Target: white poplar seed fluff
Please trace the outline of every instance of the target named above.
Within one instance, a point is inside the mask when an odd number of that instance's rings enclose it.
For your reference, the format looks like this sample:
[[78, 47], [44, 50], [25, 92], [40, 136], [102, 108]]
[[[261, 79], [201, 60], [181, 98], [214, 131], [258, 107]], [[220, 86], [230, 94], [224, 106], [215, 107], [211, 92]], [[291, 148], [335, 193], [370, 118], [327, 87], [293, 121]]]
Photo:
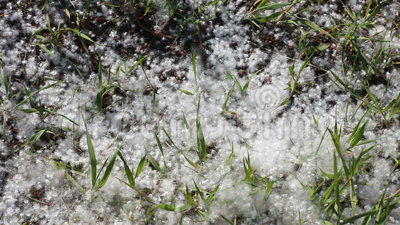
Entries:
[[[264, 50], [251, 27], [250, 18], [245, 0], [236, 0], [206, 8], [202, 18], [206, 24], [201, 37], [204, 41], [197, 55], [197, 81], [194, 75], [190, 52], [181, 55], [166, 52], [182, 48], [185, 43], [178, 42], [172, 46], [162, 46], [163, 37], [152, 40], [134, 32], [139, 29], [132, 23], [122, 31], [118, 28], [89, 32], [81, 31], [97, 42], [84, 50], [73, 32], [65, 32], [62, 46], [47, 45], [54, 55], [50, 55], [37, 46], [38, 39], [30, 40], [32, 33], [47, 26], [46, 14], [54, 26], [68, 27], [69, 23], [60, 5], [50, 0], [44, 8], [21, 1], [3, 4], [0, 13], [0, 55], [4, 74], [13, 79], [12, 91], [24, 93], [24, 87], [32, 92], [61, 80], [59, 84], [34, 94], [31, 98], [39, 107], [58, 111], [47, 116], [19, 111], [15, 108], [31, 108], [30, 103], [16, 107], [17, 102], [5, 100], [0, 103], [2, 121], [8, 121], [0, 140], [0, 154], [3, 161], [0, 165], [0, 224], [125, 224], [145, 224], [149, 204], [120, 180], [127, 181], [122, 162], [118, 157], [111, 175], [105, 186], [96, 192], [91, 191], [90, 167], [84, 118], [93, 143], [100, 167], [118, 148], [130, 167], [135, 168], [146, 154], [151, 156], [163, 167], [165, 162], [168, 170], [163, 174], [147, 166], [136, 180], [136, 187], [148, 191], [150, 197], [160, 204], [175, 204], [177, 208], [186, 205], [185, 188], [195, 189], [195, 183], [203, 190], [211, 191], [219, 184], [215, 199], [206, 211], [210, 217], [204, 220], [188, 216], [182, 219], [182, 224], [224, 224], [221, 214], [227, 218], [240, 218], [241, 224], [296, 224], [300, 215], [305, 224], [323, 224], [318, 204], [312, 202], [308, 191], [303, 185], [317, 183], [322, 170], [332, 174], [334, 147], [329, 134], [321, 141], [327, 127], [332, 129], [336, 121], [343, 130], [352, 130], [366, 111], [333, 79], [316, 82], [319, 76], [311, 66], [305, 68], [299, 78], [300, 84], [317, 83], [306, 87], [305, 93], [294, 93], [289, 106], [279, 106], [290, 94], [289, 86], [291, 78], [288, 68], [294, 64], [294, 71], [298, 71], [305, 62], [287, 54], [287, 46], [297, 45], [279, 26], [263, 33], [281, 41], [283, 45]], [[360, 206], [356, 209], [361, 212], [371, 209], [385, 189], [387, 193], [393, 193], [400, 188], [399, 169], [392, 173], [393, 159], [398, 158], [400, 141], [399, 118], [397, 113], [391, 126], [380, 130], [380, 115], [369, 121], [364, 136], [368, 140], [376, 140], [376, 147], [369, 153], [372, 157], [369, 174], [360, 175], [360, 179], [368, 185], [357, 185]], [[124, 91], [124, 95], [112, 94], [110, 109], [98, 113], [95, 102], [98, 91], [98, 75], [88, 54], [96, 55], [104, 67], [103, 83], [107, 83], [108, 69], [111, 74], [110, 82]], [[370, 90], [385, 106], [400, 93], [400, 73], [398, 65], [385, 74], [390, 83], [371, 85]], [[311, 7], [322, 14], [305, 13], [301, 15], [324, 28], [330, 27], [345, 14], [338, 13], [336, 1], [327, 1]], [[255, 190], [244, 181], [243, 159], [248, 157], [256, 174], [275, 181], [269, 197], [264, 199], [265, 190]], [[30, 144], [16, 150], [6, 141], [13, 138], [22, 145], [40, 129], [57, 129], [65, 136], [42, 141], [42, 148], [31, 154]], [[93, 9], [89, 14], [105, 21], [129, 17], [129, 8], [123, 9], [92, 1]], [[333, 52], [335, 60], [330, 56], [316, 56], [311, 63], [319, 67], [330, 69], [343, 80], [350, 81], [350, 74], [343, 74], [340, 53]], [[399, 36], [389, 32], [394, 24], [379, 19], [369, 34], [385, 39], [398, 54], [400, 45]], [[207, 146], [210, 150], [206, 162], [200, 163], [196, 152], [196, 117], [199, 97], [200, 101], [199, 116]], [[84, 193], [67, 179], [62, 169], [57, 169], [52, 159], [80, 168], [88, 175], [72, 174], [77, 182], [89, 191]], [[181, 213], [157, 209], [148, 224], [179, 224]], [[169, 18], [165, 1], [157, 0], [152, 30], [159, 30]], [[200, 170], [194, 169], [177, 148], [167, 145], [168, 138], [161, 128], [158, 136], [163, 144], [164, 157], [158, 147], [154, 134], [156, 127], [164, 128], [170, 135], [175, 145], [191, 160], [202, 165]], [[394, 1], [381, 10], [380, 17], [396, 19], [399, 15], [400, 4]], [[400, 207], [396, 206], [387, 222], [389, 224], [400, 224]], [[233, 74], [243, 88], [249, 77], [253, 76], [245, 94], [227, 74]], [[128, 70], [139, 58], [147, 55], [147, 59], [128, 74], [121, 72], [121, 68]], [[360, 0], [347, 1], [347, 6], [356, 12], [362, 11]], [[199, 38], [195, 32], [182, 33], [182, 39], [197, 42]], [[62, 4], [71, 4], [83, 14], [85, 1], [71, 1]], [[154, 106], [152, 94], [144, 94], [151, 83], [157, 90]], [[39, 201], [32, 200], [32, 189], [44, 191]], [[191, 1], [184, 1], [193, 8], [211, 1]], [[349, 132], [342, 132], [342, 146], [348, 146]], [[222, 108], [233, 85], [236, 85], [225, 109]], [[1, 82], [0, 95], [6, 96], [6, 86]], [[356, 81], [362, 83], [366, 76], [360, 72]], [[351, 215], [351, 206], [346, 206], [345, 214]], [[365, 46], [365, 52], [374, 52], [373, 48]], [[187, 27], [193, 31], [197, 28], [189, 23]], [[160, 79], [160, 73], [168, 77], [165, 81]], [[246, 77], [239, 76], [242, 70], [246, 70]], [[194, 93], [190, 96], [179, 89]], [[190, 126], [185, 126], [183, 116]], [[212, 21], [217, 15], [220, 21]], [[76, 121], [75, 126], [67, 118]]]

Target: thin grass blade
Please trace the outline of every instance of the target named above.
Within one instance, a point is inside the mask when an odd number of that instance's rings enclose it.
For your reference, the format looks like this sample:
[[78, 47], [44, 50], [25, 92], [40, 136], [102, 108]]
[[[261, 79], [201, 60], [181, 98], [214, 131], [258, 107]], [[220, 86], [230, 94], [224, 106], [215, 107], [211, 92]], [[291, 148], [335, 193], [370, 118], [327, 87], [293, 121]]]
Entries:
[[207, 158], [206, 146], [204, 137], [201, 125], [200, 118], [200, 112], [199, 114], [200, 106], [200, 99], [199, 97], [198, 103], [196, 120], [197, 136], [197, 153], [199, 157], [200, 161], [204, 162]]
[[352, 147], [356, 146], [364, 135], [365, 129], [366, 125], [367, 127], [368, 122], [369, 121], [365, 122], [362, 126], [358, 128], [354, 134], [354, 136], [352, 138], [350, 145], [350, 147]]
[[175, 211], [175, 206], [167, 204], [158, 204], [157, 207], [164, 210], [169, 211]]
[[116, 150], [112, 157], [111, 157], [110, 161], [107, 166], [106, 171], [105, 171], [103, 176], [98, 183], [96, 190], [97, 188], [97, 190], [103, 187], [106, 183], [109, 178], [110, 175], [114, 166], [115, 160], [119, 152], [119, 150]]
[[86, 137], [88, 149], [90, 165], [91, 167], [91, 171], [92, 187], [94, 187], [96, 183], [97, 167], [97, 163], [95, 151], [94, 147], [92, 143], [91, 137], [88, 131], [87, 127], [86, 122], [84, 122], [86, 131]]
[[137, 167], [135, 175], [135, 179], [136, 178], [140, 175], [144, 168], [146, 163], [146, 159], [147, 155], [146, 155], [144, 156], [143, 156]]
[[130, 168], [125, 159], [120, 151], [117, 152], [119, 153], [117, 153], [120, 159], [123, 161], [125, 173], [128, 179], [129, 185], [130, 186], [135, 186], [135, 179], [133, 175], [134, 171], [133, 173]]
[[63, 82], [57, 82], [52, 84], [51, 84], [44, 87], [40, 89], [30, 93], [27, 97], [16, 105], [17, 107], [20, 106], [30, 99], [32, 96], [42, 91], [50, 88]]

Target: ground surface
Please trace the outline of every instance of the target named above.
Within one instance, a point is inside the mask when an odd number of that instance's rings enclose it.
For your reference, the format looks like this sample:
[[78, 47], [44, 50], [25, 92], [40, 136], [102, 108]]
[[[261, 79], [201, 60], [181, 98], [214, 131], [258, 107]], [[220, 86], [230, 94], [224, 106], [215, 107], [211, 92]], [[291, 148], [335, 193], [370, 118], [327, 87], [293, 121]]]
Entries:
[[0, 224], [355, 224], [400, 224], [400, 134], [399, 130], [400, 86], [399, 1], [295, 1], [291, 2], [224, 0], [114, 1], [16, 1], [0, 0], [0, 61], [2, 82], [0, 88], [0, 121], [2, 125], [0, 144]]

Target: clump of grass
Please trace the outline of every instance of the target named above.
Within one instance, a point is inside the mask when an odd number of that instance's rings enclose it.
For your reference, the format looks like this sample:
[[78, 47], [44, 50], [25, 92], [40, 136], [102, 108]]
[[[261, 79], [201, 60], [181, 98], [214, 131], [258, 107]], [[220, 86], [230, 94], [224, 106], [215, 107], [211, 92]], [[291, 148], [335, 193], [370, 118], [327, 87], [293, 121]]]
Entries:
[[[258, 23], [264, 23], [275, 20], [276, 21], [278, 20], [296, 4], [300, 1], [287, 2], [269, 3], [269, 1], [267, 0], [263, 0], [261, 1], [256, 1], [252, 8], [250, 10], [250, 14], [252, 17], [252, 23], [258, 27], [260, 27]], [[268, 16], [263, 16], [263, 12], [266, 11], [277, 10], [279, 9], [280, 10]]]
[[98, 94], [97, 92], [96, 97], [95, 101], [97, 108], [98, 111], [101, 112], [109, 107], [109, 105], [106, 105], [105, 97], [109, 97], [110, 93], [114, 87], [111, 83], [111, 71], [108, 71], [107, 81], [104, 83], [103, 79], [103, 75], [104, 67], [103, 69], [101, 58], [98, 63], [98, 70], [97, 75], [98, 73]]
[[[123, 162], [123, 166], [125, 174], [126, 177], [128, 181], [127, 182], [122, 179], [117, 179], [121, 182], [125, 184], [134, 190], [138, 195], [144, 199], [154, 207], [155, 206], [157, 205], [156, 201], [150, 197], [147, 193], [136, 185], [136, 180], [148, 165], [149, 165], [155, 169], [160, 172], [162, 172], [162, 170], [158, 164], [151, 155], [147, 154], [142, 157], [139, 163], [136, 168], [136, 171], [128, 165], [128, 164], [121, 152], [118, 152], [118, 156], [121, 160]], [[151, 213], [150, 211], [147, 213]]]
[[264, 190], [264, 198], [267, 199], [271, 192], [275, 181], [271, 180], [268, 176], [263, 177], [257, 174], [255, 170], [252, 168], [251, 161], [250, 157], [248, 152], [247, 156], [243, 160], [243, 166], [245, 175], [244, 180], [244, 181], [255, 189]]
[[[359, 202], [356, 189], [356, 185], [363, 185], [357, 182], [357, 178], [359, 174], [364, 172], [364, 168], [368, 165], [368, 160], [372, 157], [369, 153], [376, 147], [375, 145], [364, 147], [366, 145], [373, 143], [373, 140], [363, 140], [368, 121], [363, 122], [364, 115], [355, 126], [347, 141], [348, 147], [344, 149], [341, 142], [342, 134], [336, 123], [333, 129], [326, 129], [328, 130], [335, 148], [333, 152], [333, 173], [329, 173], [325, 171], [321, 170], [322, 183], [309, 186], [302, 185], [309, 190], [311, 201], [318, 201], [324, 213], [323, 219], [325, 224], [333, 224], [332, 222], [339, 224], [345, 224], [354, 223], [362, 218], [362, 224], [369, 224], [373, 221], [377, 224], [381, 224], [385, 222], [396, 204], [400, 201], [400, 199], [395, 197], [385, 198], [386, 194], [384, 192], [374, 207], [370, 210], [364, 212], [358, 213], [358, 204]], [[344, 213], [347, 204], [351, 207], [351, 217]], [[357, 151], [353, 150], [357, 147], [362, 149]]]
[[181, 214], [180, 223], [181, 224], [185, 216], [193, 216], [193, 214], [197, 215], [206, 220], [210, 220], [211, 218], [208, 211], [211, 205], [215, 200], [216, 194], [219, 189], [219, 185], [218, 185], [210, 191], [207, 191], [201, 188], [194, 181], [194, 188], [190, 188], [186, 185], [184, 190], [182, 191], [184, 195], [185, 202], [183, 206], [178, 207], [174, 204], [158, 204], [157, 207], [164, 210], [169, 211], [173, 211], [177, 212]]
[[[65, 28], [61, 27], [61, 23], [60, 21], [56, 27], [52, 26], [48, 15], [46, 15], [46, 22], [47, 26], [46, 28], [42, 28], [33, 32], [32, 36], [39, 41], [35, 44], [48, 54], [52, 56], [56, 55], [49, 49], [49, 45], [52, 49], [53, 48], [64, 45], [63, 44], [63, 38], [65, 34], [66, 33], [71, 32], [76, 35], [76, 36], [83, 45], [84, 47], [83, 40], [85, 40], [91, 43], [95, 43], [95, 41], [93, 40], [87, 35], [82, 32], [78, 29], [72, 28]], [[85, 46], [86, 52], [87, 50]]]

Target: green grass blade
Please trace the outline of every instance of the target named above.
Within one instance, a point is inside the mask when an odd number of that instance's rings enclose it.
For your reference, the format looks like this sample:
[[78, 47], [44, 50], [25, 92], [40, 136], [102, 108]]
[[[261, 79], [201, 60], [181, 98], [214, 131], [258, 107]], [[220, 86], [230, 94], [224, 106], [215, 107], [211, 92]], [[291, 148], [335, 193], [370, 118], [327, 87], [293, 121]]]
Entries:
[[195, 48], [192, 48], [191, 55], [191, 61], [193, 69], [195, 81], [197, 85], [197, 74], [196, 59], [197, 55], [195, 50], [193, 49]]
[[66, 179], [71, 182], [74, 186], [76, 186], [81, 193], [85, 193], [86, 191], [83, 186], [76, 181], [76, 179], [71, 176], [68, 172], [64, 171], [64, 173], [63, 173]]
[[93, 43], [94, 43], [94, 40], [93, 40], [87, 35], [76, 29], [72, 29], [73, 32], [78, 36]]
[[271, 0], [261, 0], [261, 2], [259, 2], [256, 8], [258, 8], [262, 7]]
[[360, 167], [363, 160], [363, 156], [365, 155], [375, 147], [376, 146], [372, 146], [362, 151], [357, 158], [353, 161], [352, 170], [352, 176], [354, 176], [358, 171], [359, 167]]
[[206, 198], [205, 200], [204, 192], [201, 188], [200, 189], [195, 181], [193, 181], [195, 185], [196, 191], [197, 193], [204, 202], [205, 202]]
[[102, 61], [101, 58], [98, 62], [98, 89], [101, 90], [103, 89], [103, 72]]
[[146, 163], [146, 159], [147, 155], [143, 156], [137, 167], [135, 177], [136, 178], [140, 175], [144, 168]]
[[355, 22], [359, 19], [358, 18], [356, 14], [350, 9], [345, 5], [343, 4], [344, 9], [345, 11], [351, 19]]
[[134, 172], [132, 172], [127, 163], [121, 152], [117, 151], [119, 152], [117, 153], [120, 159], [123, 161], [125, 173], [128, 179], [129, 185], [130, 186], [135, 186], [135, 179], [133, 175]]
[[195, 95], [193, 93], [183, 89], [180, 89], [178, 90], [187, 95]]
[[86, 137], [88, 149], [90, 165], [91, 167], [91, 173], [92, 187], [94, 187], [96, 183], [97, 169], [97, 163], [95, 151], [94, 147], [92, 143], [91, 137], [88, 131], [87, 127], [86, 122], [84, 122], [86, 131]]
[[368, 88], [365, 88], [366, 92], [367, 90], [368, 95], [378, 109], [379, 107], [380, 109], [380, 105], [376, 98]]
[[298, 79], [303, 70], [309, 65], [310, 61], [310, 57], [308, 57], [302, 64], [298, 71], [296, 78], [297, 76], [296, 84], [298, 81]]
[[332, 184], [325, 192], [322, 197], [322, 201], [321, 199], [322, 204], [320, 205], [325, 205], [332, 194], [333, 190], [334, 192], [335, 185]]
[[321, 173], [325, 176], [330, 179], [334, 179], [334, 175], [332, 174], [330, 174], [321, 169], [319, 169]]
[[376, 98], [368, 88], [365, 88], [366, 92], [367, 90], [368, 95], [373, 102], [376, 109], [383, 117], [386, 120], [385, 114], [384, 114], [379, 102], [378, 102]]
[[156, 170], [161, 172], [162, 170], [160, 166], [154, 158], [149, 154], [148, 153], [147, 158], [150, 164], [150, 167]]
[[156, 100], [157, 92], [157, 91], [154, 90], [152, 93], [152, 114], [153, 116], [156, 110], [157, 102]]
[[244, 94], [247, 90], [250, 84], [250, 82], [254, 76], [258, 74], [258, 72], [257, 72], [253, 74], [252, 74], [247, 80], [245, 84], [242, 89], [242, 91]]
[[235, 76], [228, 71], [225, 71], [225, 72], [228, 76], [229, 77], [234, 80], [235, 83], [239, 88], [243, 93], [243, 88], [242, 86]]
[[90, 11], [90, 7], [92, 0], [86, 0], [85, 3], [85, 10], [88, 14]]
[[367, 21], [374, 17], [375, 15], [379, 13], [380, 10], [391, 2], [391, 0], [386, 0], [381, 2], [379, 2], [381, 3], [377, 6], [371, 11], [367, 13], [366, 14], [364, 20], [365, 21]]
[[[282, 12], [274, 12], [276, 13], [272, 13], [271, 15], [263, 17], [255, 17], [255, 20], [260, 23], [266, 23], [275, 19], [281, 16], [282, 14]], [[254, 25], [258, 26], [257, 24]]]
[[[398, 197], [386, 205], [385, 209], [382, 215], [377, 222], [378, 225], [380, 223], [385, 224], [386, 221], [391, 214], [391, 213], [400, 202], [400, 197], [398, 193], [397, 195]], [[388, 200], [387, 198], [384, 200]]]
[[155, 138], [158, 146], [162, 155], [163, 159], [164, 166], [165, 168], [167, 167], [165, 159], [163, 147], [157, 134], [158, 133], [154, 133]]
[[103, 94], [102, 92], [98, 92], [96, 96], [95, 103], [97, 107], [97, 110], [100, 112], [104, 111], [103, 110]]
[[54, 135], [54, 133], [50, 131], [49, 131], [46, 129], [41, 129], [43, 130], [39, 130], [32, 138], [31, 141], [34, 142], [38, 141], [44, 133], [50, 133]]
[[138, 65], [142, 65], [145, 60], [146, 60], [148, 56], [145, 56], [141, 58], [137, 58], [139, 59], [128, 69], [128, 71], [123, 72], [127, 74], [128, 74], [134, 70]]
[[248, 184], [253, 185], [254, 183], [252, 178], [253, 176], [253, 169], [251, 165], [251, 162], [250, 157], [248, 152], [247, 157], [243, 158], [243, 164], [245, 175], [245, 181], [249, 182], [248, 183]]
[[389, 117], [392, 118], [393, 118], [394, 115], [399, 111], [400, 107], [400, 93], [397, 98], [394, 101], [393, 107], [391, 112], [390, 113]]
[[158, 204], [157, 207], [164, 210], [169, 211], [175, 211], [175, 206], [167, 204]]
[[207, 197], [205, 201], [207, 205], [211, 204], [214, 199], [216, 194], [219, 189], [220, 185], [217, 185], [213, 190]]
[[43, 134], [47, 132], [48, 133], [54, 134], [54, 133], [49, 131], [46, 129], [42, 129], [37, 132], [31, 137], [20, 147], [16, 150], [14, 151], [18, 151], [28, 145], [32, 143], [34, 143], [38, 141], [41, 137]]
[[330, 72], [337, 82], [338, 81], [345, 89], [349, 89], [347, 84], [341, 79], [340, 78], [336, 73], [331, 70], [330, 71]]
[[207, 5], [203, 8], [205, 9], [213, 5], [215, 5], [221, 0], [214, 0], [206, 4]]
[[107, 166], [106, 171], [105, 171], [103, 176], [98, 183], [97, 187], [96, 189], [98, 190], [103, 187], [106, 183], [111, 173], [114, 166], [115, 160], [119, 152], [119, 150], [116, 150]]
[[79, 126], [79, 124], [78, 124], [73, 120], [62, 114], [52, 111], [54, 113], [59, 116], [60, 116], [74, 124], [74, 125]]
[[62, 117], [67, 120], [74, 124], [74, 125], [79, 126], [76, 122], [64, 115], [44, 108], [17, 108], [17, 110], [27, 113], [46, 113], [55, 114]]
[[393, 99], [390, 103], [385, 106], [382, 111], [385, 112], [386, 112], [391, 109], [395, 104], [396, 106], [397, 100], [398, 102], [399, 96], [397, 99]]
[[17, 108], [17, 110], [27, 113], [51, 113], [53, 112], [44, 108]]
[[182, 119], [186, 129], [190, 129], [189, 123], [188, 122], [184, 113], [182, 113]]
[[37, 44], [37, 46], [38, 46], [48, 54], [52, 56], [55, 56], [55, 54], [44, 45], [42, 44]]
[[225, 109], [227, 106], [227, 104], [229, 100], [233, 93], [235, 86], [235, 84], [233, 84], [227, 95], [227, 96], [222, 106], [222, 109]]
[[255, 12], [262, 11], [270, 10], [274, 10], [282, 8], [293, 4], [294, 3], [288, 2], [279, 2], [277, 3], [272, 3], [264, 6], [258, 7], [256, 8]]
[[361, 218], [374, 215], [376, 212], [376, 210], [370, 210], [365, 212], [364, 212], [351, 217], [346, 219], [339, 223], [340, 225], [349, 224], [354, 224], [354, 222]]
[[352, 147], [356, 146], [364, 135], [365, 129], [366, 125], [367, 127], [368, 122], [369, 121], [365, 122], [362, 126], [358, 128], [354, 134], [354, 136], [352, 138], [350, 145], [350, 147]]
[[319, 26], [315, 23], [309, 20], [302, 18], [297, 17], [298, 20], [303, 24], [309, 27], [314, 30], [319, 32], [335, 40], [336, 40], [335, 38], [326, 31]]
[[40, 89], [30, 93], [27, 97], [16, 105], [17, 107], [20, 106], [30, 99], [32, 96], [42, 91], [50, 88], [63, 82], [57, 82], [52, 84], [51, 84], [44, 87]]
[[197, 153], [199, 157], [200, 161], [204, 162], [207, 158], [206, 146], [204, 137], [201, 125], [200, 118], [200, 112], [199, 114], [200, 106], [200, 96], [198, 102], [196, 121], [197, 135]]
[[183, 154], [183, 155], [185, 159], [190, 165], [196, 169], [200, 170], [203, 168], [201, 166], [197, 164], [190, 160], [187, 156]]
[[285, 100], [281, 102], [278, 106], [283, 106], [289, 102], [292, 97], [292, 94], [290, 94]]
[[[319, 124], [314, 114], [312, 114], [312, 118], [315, 125], [317, 128], [319, 125]], [[325, 130], [325, 132], [326, 132], [326, 131]]]
[[269, 181], [268, 180], [267, 185], [265, 188], [265, 195], [264, 199], [266, 199], [270, 196], [273, 186], [275, 182], [273, 181]]
[[234, 156], [235, 156], [234, 151], [234, 146], [232, 142], [231, 146], [232, 145], [231, 149], [231, 153], [230, 153], [225, 161], [225, 165], [230, 165], [231, 169], [233, 169], [232, 161]]
[[193, 202], [193, 197], [191, 191], [189, 191], [187, 184], [186, 186], [186, 190], [185, 197], [186, 201], [190, 206], [194, 206], [195, 204], [194, 200]]
[[154, 136], [156, 140], [157, 144], [162, 155], [164, 158], [164, 151], [162, 145], [158, 136], [157, 133], [154, 133]]
[[12, 94], [11, 87], [8, 77], [4, 74], [3, 68], [0, 67], [0, 73], [2, 77], [3, 84], [5, 88], [6, 94], [7, 97], [10, 98]]
[[84, 171], [78, 168], [70, 166], [70, 165], [64, 163], [53, 159], [48, 159], [52, 161], [57, 168], [65, 169], [85, 177], [87, 177], [87, 174], [84, 173]]
[[180, 150], [173, 141], [170, 135], [165, 129], [164, 127], [162, 128], [165, 135], [166, 135], [168, 140], [167, 143], [171, 145], [169, 146], [172, 146], [178, 150], [179, 152]]
[[191, 205], [190, 204], [186, 204], [184, 205], [180, 207], [179, 207], [178, 211], [181, 213], [183, 213], [188, 212], [188, 211], [191, 207]]
[[337, 213], [339, 216], [340, 217], [340, 197], [339, 179], [339, 173], [337, 165], [336, 151], [334, 151], [333, 162], [333, 169], [334, 175], [333, 173], [334, 180], [333, 178], [333, 183], [335, 194], [335, 201], [334, 206], [335, 204], [335, 209]]
[[331, 138], [334, 144], [336, 152], [337, 152], [341, 160], [343, 168], [344, 168], [346, 176], [349, 177], [350, 172], [346, 164], [346, 160], [343, 154], [340, 142], [340, 135], [337, 130], [337, 126], [335, 123], [335, 130], [333, 133], [329, 128], [328, 131], [330, 132]]
[[228, 224], [232, 225], [236, 225], [237, 223], [236, 222], [236, 218], [235, 218], [231, 220], [224, 216], [225, 215], [220, 215]]
[[206, 212], [202, 210], [198, 209], [196, 210], [197, 214], [198, 214], [207, 220], [211, 220], [211, 219], [210, 215]]

